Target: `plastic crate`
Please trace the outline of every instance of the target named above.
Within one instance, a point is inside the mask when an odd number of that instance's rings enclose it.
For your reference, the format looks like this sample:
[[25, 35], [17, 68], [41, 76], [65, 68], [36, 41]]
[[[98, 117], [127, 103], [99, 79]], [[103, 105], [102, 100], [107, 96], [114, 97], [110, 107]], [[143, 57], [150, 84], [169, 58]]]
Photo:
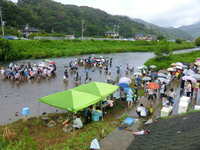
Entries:
[[135, 119], [128, 117], [122, 122], [127, 125], [132, 125], [133, 124]]

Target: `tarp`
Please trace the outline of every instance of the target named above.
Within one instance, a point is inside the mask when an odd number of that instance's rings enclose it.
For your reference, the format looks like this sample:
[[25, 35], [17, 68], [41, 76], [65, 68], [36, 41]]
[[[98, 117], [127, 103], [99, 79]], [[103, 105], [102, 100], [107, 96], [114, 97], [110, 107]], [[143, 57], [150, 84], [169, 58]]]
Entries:
[[50, 105], [56, 107], [69, 111], [74, 112], [76, 112], [83, 108], [84, 108], [96, 103], [102, 99], [115, 91], [120, 87], [118, 86], [112, 85], [107, 83], [93, 82], [85, 84], [84, 84], [72, 89], [70, 89], [66, 91], [60, 92], [53, 94], [40, 98], [39, 97], [39, 101]]

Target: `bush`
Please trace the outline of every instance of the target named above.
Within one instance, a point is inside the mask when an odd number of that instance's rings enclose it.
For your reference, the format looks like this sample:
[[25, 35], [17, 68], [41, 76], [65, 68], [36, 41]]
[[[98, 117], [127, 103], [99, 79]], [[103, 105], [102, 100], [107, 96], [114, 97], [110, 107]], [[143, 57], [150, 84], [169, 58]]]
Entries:
[[178, 44], [181, 44], [182, 42], [182, 40], [178, 38], [174, 41]]

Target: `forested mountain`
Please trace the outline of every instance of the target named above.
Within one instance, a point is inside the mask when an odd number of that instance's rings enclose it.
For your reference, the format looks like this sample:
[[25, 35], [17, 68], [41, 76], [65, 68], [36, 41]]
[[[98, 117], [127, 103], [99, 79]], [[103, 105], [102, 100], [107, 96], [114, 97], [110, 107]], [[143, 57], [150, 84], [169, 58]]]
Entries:
[[[127, 38], [131, 37], [135, 34], [142, 33], [145, 35], [151, 34], [160, 35], [164, 35], [169, 37], [180, 38], [193, 38], [188, 34], [180, 30], [174, 30], [169, 31], [169, 30], [158, 27], [148, 27], [141, 23], [130, 19], [129, 17], [116, 15], [114, 16], [100, 10], [85, 6], [67, 5], [62, 4], [51, 0], [18, 0], [17, 4], [7, 0], [0, 0], [0, 5], [2, 8], [3, 14], [3, 20], [6, 21], [5, 28], [5, 34], [10, 35], [17, 34], [17, 32], [12, 32], [7, 29], [13, 28], [18, 29], [19, 26], [28, 24], [30, 28], [33, 27], [38, 29], [44, 33], [53, 33], [51, 32], [61, 33], [67, 35], [71, 35], [74, 33], [76, 37], [80, 37], [82, 32], [82, 23], [83, 25], [84, 33], [84, 37], [89, 36], [104, 36], [104, 33], [108, 31], [114, 31], [119, 32], [120, 36]], [[81, 21], [84, 20], [84, 22]]]
[[198, 22], [198, 23], [186, 26], [182, 26], [178, 28], [181, 29], [190, 34], [195, 38], [196, 38], [200, 37], [200, 22]]
[[149, 28], [149, 29], [153, 29], [154, 30], [162, 35], [164, 35], [168, 37], [170, 39], [178, 38], [183, 39], [192, 40], [195, 38], [192, 36], [193, 35], [185, 31], [178, 28], [166, 28], [160, 27], [154, 24], [146, 22], [146, 21], [140, 19], [134, 18], [130, 18], [133, 20], [137, 22], [145, 24], [145, 26]]
[[18, 0], [17, 5], [9, 1], [4, 0], [0, 0], [0, 6], [3, 6], [2, 10], [4, 14], [3, 19], [6, 23], [6, 28], [8, 26], [17, 28], [20, 25], [24, 25], [28, 23], [29, 27], [33, 27], [48, 33], [52, 33], [52, 31], [59, 33], [67, 34], [71, 34], [75, 33], [75, 36], [81, 36], [82, 24], [82, 20], [84, 20], [83, 26], [84, 32], [84, 36], [97, 36], [95, 35], [104, 36], [105, 32], [114, 30], [124, 37], [130, 37], [137, 32], [138, 33], [142, 33], [146, 35], [151, 31], [143, 24], [131, 20], [125, 16], [114, 16], [107, 13], [98, 9], [91, 8], [86, 6], [79, 7], [75, 5], [66, 5], [50, 0]]

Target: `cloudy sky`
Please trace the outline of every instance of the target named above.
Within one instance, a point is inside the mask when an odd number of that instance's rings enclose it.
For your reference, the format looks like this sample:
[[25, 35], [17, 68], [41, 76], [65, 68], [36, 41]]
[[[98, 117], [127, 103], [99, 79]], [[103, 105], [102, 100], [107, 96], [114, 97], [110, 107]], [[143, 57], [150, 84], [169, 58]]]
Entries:
[[[170, 27], [168, 26], [176, 27], [193, 24], [200, 21], [200, 16], [199, 18], [200, 10], [200, 0], [55, 0], [53, 1], [59, 2], [63, 4], [72, 4], [80, 6], [87, 6], [100, 9], [110, 14], [115, 15], [125, 15], [133, 18], [137, 18], [141, 19], [150, 23], [153, 23], [162, 27]], [[15, 2], [18, 0], [11, 0]]]

